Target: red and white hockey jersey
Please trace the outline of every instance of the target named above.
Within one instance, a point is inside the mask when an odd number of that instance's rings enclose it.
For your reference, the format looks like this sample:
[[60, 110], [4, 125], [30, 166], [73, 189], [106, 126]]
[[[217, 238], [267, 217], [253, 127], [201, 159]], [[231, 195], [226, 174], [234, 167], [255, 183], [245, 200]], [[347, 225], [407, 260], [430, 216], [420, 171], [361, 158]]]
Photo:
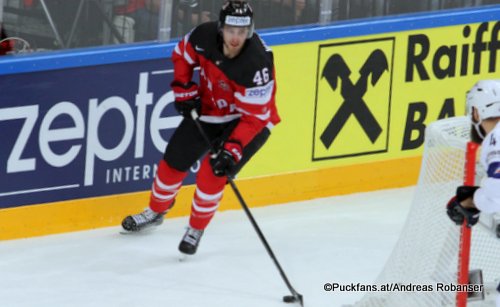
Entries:
[[219, 34], [217, 22], [209, 22], [197, 26], [178, 43], [172, 55], [174, 66], [174, 81], [185, 84], [191, 81], [196, 67], [200, 68], [199, 90], [202, 106], [200, 120], [211, 123], [224, 123], [240, 117], [239, 123], [228, 139], [238, 140], [244, 147], [249, 141], [266, 126], [270, 128], [280, 122], [275, 103], [276, 85], [272, 51], [267, 47], [256, 33], [247, 40], [239, 55], [231, 59], [224, 56], [222, 52], [222, 38]]

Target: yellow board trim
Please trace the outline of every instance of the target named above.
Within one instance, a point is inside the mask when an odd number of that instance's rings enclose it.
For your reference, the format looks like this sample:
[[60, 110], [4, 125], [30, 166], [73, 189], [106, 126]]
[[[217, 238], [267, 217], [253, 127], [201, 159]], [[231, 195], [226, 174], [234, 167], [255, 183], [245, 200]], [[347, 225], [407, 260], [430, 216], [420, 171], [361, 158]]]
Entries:
[[[237, 180], [237, 186], [249, 206], [256, 207], [358, 192], [414, 185], [417, 180], [421, 161], [421, 157], [411, 157], [377, 162], [283, 174], [278, 175]], [[106, 227], [119, 225], [124, 216], [131, 213], [140, 212], [148, 203], [149, 191], [59, 202], [5, 209], [0, 210], [0, 240], [23, 238], [37, 236]], [[176, 205], [167, 217], [189, 216], [192, 196], [194, 192], [194, 186], [190, 185], [182, 188], [177, 197]], [[225, 195], [219, 210], [241, 209], [240, 205], [230, 187], [226, 186]]]

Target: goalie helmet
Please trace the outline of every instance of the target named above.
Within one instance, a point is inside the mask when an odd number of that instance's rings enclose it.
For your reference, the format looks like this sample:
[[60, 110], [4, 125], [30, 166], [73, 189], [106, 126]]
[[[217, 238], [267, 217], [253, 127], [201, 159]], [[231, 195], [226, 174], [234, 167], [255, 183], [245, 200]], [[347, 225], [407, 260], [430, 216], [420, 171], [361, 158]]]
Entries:
[[253, 11], [250, 5], [245, 1], [241, 1], [229, 0], [223, 4], [219, 16], [219, 30], [225, 25], [240, 27], [248, 27], [250, 31], [247, 38], [251, 38], [253, 34], [254, 28]]
[[[482, 139], [485, 135], [480, 126], [481, 122], [486, 119], [494, 117], [500, 117], [500, 79], [496, 80], [483, 80], [479, 81], [467, 92], [466, 101], [467, 115], [471, 120], [476, 131]], [[473, 107], [477, 110], [479, 118], [477, 122], [474, 121], [473, 116]]]

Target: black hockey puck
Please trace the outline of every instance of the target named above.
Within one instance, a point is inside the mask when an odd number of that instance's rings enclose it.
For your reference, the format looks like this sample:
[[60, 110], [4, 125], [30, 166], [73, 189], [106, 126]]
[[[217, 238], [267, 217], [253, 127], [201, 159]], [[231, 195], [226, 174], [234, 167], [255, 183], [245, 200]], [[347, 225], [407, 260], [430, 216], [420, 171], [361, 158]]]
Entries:
[[288, 303], [293, 303], [297, 301], [297, 298], [295, 296], [291, 295], [288, 295], [283, 297], [283, 302]]

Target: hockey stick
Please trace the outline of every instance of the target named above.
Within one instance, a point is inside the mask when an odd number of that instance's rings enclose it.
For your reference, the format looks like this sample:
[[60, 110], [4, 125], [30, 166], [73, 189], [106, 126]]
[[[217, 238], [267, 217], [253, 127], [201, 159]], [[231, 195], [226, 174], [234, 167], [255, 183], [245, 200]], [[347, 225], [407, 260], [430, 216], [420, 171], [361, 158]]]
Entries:
[[[246, 203], [243, 198], [232, 177], [228, 175], [227, 179], [232, 189], [244, 210], [251, 223], [258, 235], [260, 239], [277, 268], [281, 276], [292, 295], [287, 295], [283, 297], [283, 302], [290, 303], [299, 302], [302, 307], [303, 307], [303, 296], [296, 291], [291, 284], [268, 243], [254, 218]], [[210, 151], [213, 154], [217, 152], [216, 148], [214, 146], [210, 141], [199, 121], [199, 116], [196, 110], [194, 108], [191, 112], [192, 118], [200, 133], [205, 142], [209, 145]]]

